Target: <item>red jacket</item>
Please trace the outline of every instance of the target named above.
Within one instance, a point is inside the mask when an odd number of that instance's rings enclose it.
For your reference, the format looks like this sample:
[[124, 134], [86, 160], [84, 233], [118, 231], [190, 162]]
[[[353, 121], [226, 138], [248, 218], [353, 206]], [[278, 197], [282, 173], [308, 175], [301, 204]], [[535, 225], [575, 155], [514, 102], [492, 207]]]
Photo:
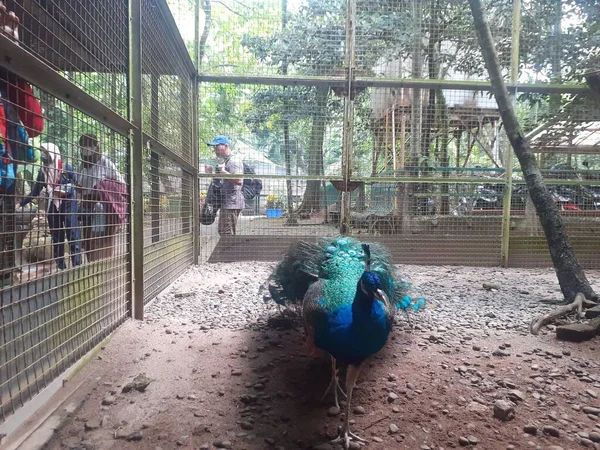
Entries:
[[[16, 106], [19, 117], [30, 138], [37, 137], [44, 130], [44, 125], [41, 106], [39, 102], [35, 97], [31, 86], [22, 79], [10, 73], [5, 80], [0, 80], [0, 82], [5, 82], [8, 86], [8, 100]], [[0, 108], [0, 132], [2, 136], [6, 136], [6, 118], [4, 108]]]

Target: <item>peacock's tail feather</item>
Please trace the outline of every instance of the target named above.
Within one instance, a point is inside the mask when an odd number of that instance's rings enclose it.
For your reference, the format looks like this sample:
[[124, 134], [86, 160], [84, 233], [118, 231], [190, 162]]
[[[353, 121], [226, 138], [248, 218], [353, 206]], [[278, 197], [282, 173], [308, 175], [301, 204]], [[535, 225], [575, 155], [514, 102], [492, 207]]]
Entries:
[[425, 304], [425, 298], [423, 297], [416, 298], [414, 299], [407, 295], [404, 295], [397, 303], [397, 308], [399, 309], [416, 311], [424, 308]]

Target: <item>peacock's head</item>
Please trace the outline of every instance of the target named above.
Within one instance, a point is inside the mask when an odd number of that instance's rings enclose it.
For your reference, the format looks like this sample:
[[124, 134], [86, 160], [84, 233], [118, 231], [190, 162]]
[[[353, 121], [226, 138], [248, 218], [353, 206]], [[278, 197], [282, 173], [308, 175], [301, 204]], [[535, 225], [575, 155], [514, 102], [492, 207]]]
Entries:
[[383, 289], [383, 285], [380, 277], [377, 273], [369, 271], [365, 271], [361, 276], [359, 283], [359, 289], [368, 297], [372, 299], [373, 298], [384, 301], [386, 297]]

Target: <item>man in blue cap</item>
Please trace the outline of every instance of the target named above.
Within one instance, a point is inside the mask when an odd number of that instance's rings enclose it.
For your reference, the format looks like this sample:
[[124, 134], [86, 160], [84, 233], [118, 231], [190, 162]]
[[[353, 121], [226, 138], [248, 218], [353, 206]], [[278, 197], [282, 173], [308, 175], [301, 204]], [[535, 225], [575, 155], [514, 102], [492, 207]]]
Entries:
[[[221, 208], [218, 225], [218, 231], [220, 235], [235, 235], [237, 222], [240, 212], [245, 206], [245, 200], [242, 192], [243, 178], [233, 179], [223, 179], [223, 185], [221, 190], [222, 200]], [[233, 155], [230, 146], [230, 141], [226, 136], [220, 135], [215, 137], [212, 141], [207, 143], [209, 146], [213, 146], [216, 156], [224, 161], [215, 168], [215, 173], [230, 174], [238, 174], [243, 175], [243, 160]]]

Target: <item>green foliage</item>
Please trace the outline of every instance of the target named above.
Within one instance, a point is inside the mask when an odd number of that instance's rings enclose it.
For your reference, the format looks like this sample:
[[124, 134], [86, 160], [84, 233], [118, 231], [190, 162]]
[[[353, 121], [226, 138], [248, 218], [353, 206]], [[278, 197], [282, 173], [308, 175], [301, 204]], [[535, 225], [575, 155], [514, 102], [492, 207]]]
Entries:
[[[290, 8], [284, 20], [280, 1], [265, 0], [248, 4], [213, 2], [213, 21], [208, 42], [206, 71], [224, 74], [287, 74], [297, 76], [343, 76], [346, 2], [342, 0], [307, 0]], [[420, 20], [416, 20], [413, 0], [383, 0], [357, 3], [356, 38], [357, 67], [361, 75], [380, 75], [374, 71], [387, 61], [403, 60], [403, 74], [410, 72], [416, 35], [422, 37], [422, 77], [485, 80], [487, 76], [468, 4], [462, 0], [423, 0]], [[200, 101], [200, 126], [201, 142], [223, 133], [247, 141], [277, 163], [284, 164], [284, 123], [289, 125], [292, 169], [306, 167], [307, 158], [315, 158], [315, 149], [311, 147], [311, 132], [319, 122], [313, 120], [319, 116], [325, 121], [322, 157], [326, 166], [336, 167], [341, 157], [341, 98], [330, 95], [325, 111], [316, 107], [316, 89], [301, 86], [279, 87], [253, 87], [214, 83], [202, 86]], [[520, 80], [530, 82], [579, 81], [585, 69], [598, 66], [600, 58], [600, 14], [595, 0], [532, 0], [522, 3], [522, 31], [520, 37]], [[570, 95], [556, 96], [520, 93], [517, 102], [517, 112], [525, 130], [530, 131], [560, 112], [574, 124], [589, 115], [592, 106], [577, 107]], [[370, 173], [375, 142], [373, 133], [380, 132], [372, 113], [372, 98], [370, 90], [356, 97], [353, 145], [353, 172]], [[509, 0], [486, 0], [485, 6], [503, 70], [508, 73], [512, 44], [513, 1]], [[424, 124], [431, 135], [417, 156], [429, 157], [434, 164], [439, 164], [440, 130], [445, 129], [437, 116]], [[469, 159], [470, 164], [491, 165], [489, 158], [476, 143]], [[455, 159], [456, 143], [451, 137], [447, 146], [449, 157]], [[555, 29], [556, 13], [560, 15], [561, 29]], [[205, 147], [201, 146], [201, 153], [210, 154]]]

